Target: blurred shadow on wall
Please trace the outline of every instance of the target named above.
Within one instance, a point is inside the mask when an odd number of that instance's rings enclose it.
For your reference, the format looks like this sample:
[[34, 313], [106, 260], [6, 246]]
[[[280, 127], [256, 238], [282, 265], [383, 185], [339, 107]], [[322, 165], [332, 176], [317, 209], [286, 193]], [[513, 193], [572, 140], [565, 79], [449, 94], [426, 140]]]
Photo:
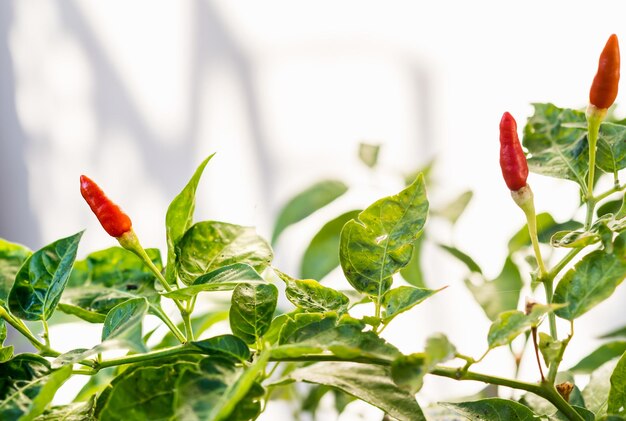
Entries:
[[4, 1], [0, 3], [0, 63], [2, 63], [2, 72], [0, 72], [0, 112], [2, 123], [0, 127], [0, 204], [0, 237], [35, 248], [40, 246], [40, 236], [37, 221], [31, 209], [28, 194], [28, 175], [24, 156], [26, 137], [17, 115], [15, 88], [15, 81], [11, 56], [8, 45], [10, 25], [13, 15], [13, 3]]
[[[175, 142], [155, 142], [161, 135], [142, 123], [142, 118], [130, 99], [120, 76], [110, 63], [97, 36], [89, 26], [77, 7], [68, 2], [57, 2], [60, 16], [66, 30], [74, 33], [91, 65], [95, 80], [94, 111], [100, 128], [123, 126], [138, 146], [145, 163], [146, 174], [167, 198], [172, 198], [177, 194], [199, 162], [198, 157], [194, 156], [201, 117], [201, 95], [202, 76], [217, 62], [227, 62], [236, 74], [245, 98], [247, 116], [254, 143], [253, 147], [257, 156], [265, 193], [270, 193], [270, 168], [265, 148], [266, 137], [263, 131], [257, 107], [258, 102], [251, 77], [251, 63], [211, 5], [207, 1], [197, 0], [192, 5], [190, 28], [190, 39], [193, 44], [188, 98], [190, 102], [189, 124]], [[91, 160], [97, 160], [95, 154]]]

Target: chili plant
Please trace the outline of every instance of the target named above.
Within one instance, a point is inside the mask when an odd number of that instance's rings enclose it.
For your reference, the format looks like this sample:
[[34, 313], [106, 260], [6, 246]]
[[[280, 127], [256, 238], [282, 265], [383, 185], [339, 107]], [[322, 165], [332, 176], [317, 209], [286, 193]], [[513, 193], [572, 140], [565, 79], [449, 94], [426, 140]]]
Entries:
[[[298, 410], [314, 412], [323, 395], [333, 393], [338, 413], [355, 398], [382, 409], [387, 419], [411, 420], [467, 418], [473, 420], [625, 420], [626, 415], [626, 327], [607, 334], [606, 343], [565, 372], [560, 365], [574, 337], [575, 320], [609, 298], [626, 276], [626, 204], [618, 171], [626, 167], [626, 122], [613, 119], [607, 111], [616, 97], [619, 78], [619, 47], [613, 35], [601, 56], [598, 73], [592, 85], [588, 112], [536, 103], [519, 142], [516, 120], [505, 112], [500, 123], [500, 161], [505, 182], [528, 221], [511, 239], [502, 272], [496, 279], [485, 279], [479, 265], [466, 253], [450, 245], [440, 246], [468, 267], [468, 280], [449, 288], [467, 287], [491, 322], [482, 355], [471, 356], [459, 351], [442, 332], [428, 337], [421, 352], [405, 355], [381, 335], [396, 316], [445, 291], [430, 288], [422, 270], [421, 253], [423, 242], [436, 240], [426, 233], [430, 207], [426, 189], [428, 169], [409, 177], [402, 191], [340, 215], [325, 224], [311, 240], [303, 256], [300, 274], [286, 273], [273, 265], [273, 247], [252, 228], [226, 222], [193, 220], [196, 188], [211, 157], [205, 159], [167, 210], [165, 228], [167, 252], [143, 248], [130, 220], [89, 177], [81, 176], [81, 193], [107, 232], [122, 246], [92, 252], [83, 260], [76, 259], [82, 231], [35, 250], [0, 239], [0, 418], [10, 420], [256, 420], [270, 400], [301, 396]], [[547, 213], [536, 215], [528, 172], [572, 181], [579, 186], [584, 219], [557, 222]], [[291, 199], [280, 212], [271, 241], [276, 244], [285, 230], [342, 196], [349, 186], [340, 180], [324, 180]], [[102, 327], [101, 344], [62, 353], [53, 348], [48, 323], [60, 314]], [[492, 385], [476, 397], [451, 403], [434, 403], [422, 409], [416, 400], [426, 376], [445, 377], [451, 382], [472, 381]], [[533, 378], [504, 377], [484, 373], [479, 366], [492, 349], [508, 346], [518, 367], [525, 349], [534, 351], [537, 369]], [[52, 406], [52, 400], [58, 389], [73, 375], [90, 378], [71, 404]], [[447, 219], [453, 226], [472, 196], [469, 191], [447, 205], [430, 209], [430, 217]], [[13, 345], [5, 344], [8, 325], [33, 345], [35, 352], [15, 354]], [[342, 269], [345, 289], [335, 289], [321, 282], [337, 266]], [[362, 144], [359, 157], [374, 171], [379, 148]], [[147, 331], [143, 322], [147, 315], [159, 318], [161, 329]], [[528, 281], [534, 298], [520, 304], [520, 292]], [[607, 175], [613, 179], [613, 185], [599, 192], [597, 180]], [[227, 322], [230, 333], [215, 334], [214, 325]], [[557, 317], [569, 323], [567, 331], [558, 331]], [[228, 304], [209, 297], [229, 295]], [[520, 336], [523, 348], [512, 343]], [[111, 358], [111, 349], [123, 352]]]

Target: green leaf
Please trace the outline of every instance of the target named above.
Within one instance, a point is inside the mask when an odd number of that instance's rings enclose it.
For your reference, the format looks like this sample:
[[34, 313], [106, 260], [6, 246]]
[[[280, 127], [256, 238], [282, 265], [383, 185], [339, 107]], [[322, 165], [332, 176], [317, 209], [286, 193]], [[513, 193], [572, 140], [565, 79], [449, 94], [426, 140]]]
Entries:
[[422, 269], [421, 256], [425, 236], [423, 235], [417, 239], [413, 245], [413, 250], [411, 258], [408, 264], [403, 268], [400, 271], [401, 276], [410, 284], [419, 288], [425, 288], [426, 286]]
[[609, 414], [622, 415], [626, 414], [626, 351], [619, 360], [610, 378], [610, 382], [611, 386], [608, 398], [607, 407], [607, 411]]
[[391, 361], [401, 354], [396, 348], [377, 335], [372, 331], [363, 331], [366, 325], [348, 316], [338, 317], [337, 313], [301, 313], [289, 318], [282, 328], [279, 340], [279, 346], [272, 349], [272, 357], [279, 359], [289, 359], [311, 354], [332, 354], [344, 359], [355, 359], [361, 357], [386, 361]]
[[468, 255], [458, 249], [457, 248], [441, 244], [438, 244], [441, 248], [449, 253], [467, 266], [468, 269], [472, 272], [482, 274], [482, 271], [478, 264]]
[[[235, 371], [236, 378], [225, 379], [227, 387], [212, 406], [208, 419], [213, 420], [232, 419], [236, 420], [243, 419], [255, 419], [261, 411], [261, 404], [260, 399], [264, 397], [264, 390], [255, 380], [265, 369], [270, 354], [267, 351], [260, 354], [252, 365], [248, 366], [242, 373], [240, 370]], [[211, 373], [218, 371], [213, 366], [208, 370], [203, 367], [203, 371]], [[204, 393], [199, 396], [198, 401], [206, 405]], [[215, 366], [219, 360], [209, 360], [202, 361], [202, 363], [212, 362]], [[187, 402], [187, 395], [183, 389], [182, 394]]]
[[451, 409], [457, 413], [473, 421], [493, 421], [497, 420], [508, 421], [538, 421], [541, 419], [533, 413], [529, 408], [519, 403], [509, 400], [498, 398], [490, 398], [471, 402], [449, 403], [442, 403], [440, 404]]
[[450, 343], [447, 337], [441, 333], [437, 333], [427, 338], [424, 352], [407, 355], [403, 355], [395, 359], [391, 366], [391, 374], [393, 379], [396, 384], [414, 394], [422, 388], [424, 376], [433, 370], [437, 364], [447, 361], [456, 355], [456, 349], [454, 345]]
[[102, 335], [102, 341], [118, 338], [122, 338], [129, 334], [135, 327], [139, 325], [148, 309], [148, 301], [144, 298], [136, 298], [124, 302], [114, 307], [107, 315], [103, 326]]
[[260, 272], [271, 263], [273, 257], [271, 248], [267, 242], [255, 232], [254, 228], [214, 221], [206, 221], [195, 224], [189, 229], [178, 243], [176, 252], [177, 256], [176, 264], [179, 277], [186, 285], [191, 285], [199, 277], [221, 267], [239, 263], [248, 264]]
[[558, 358], [562, 346], [562, 342], [554, 339], [548, 334], [543, 332], [539, 332], [539, 349], [544, 359], [544, 361], [548, 367]]
[[622, 337], [626, 338], [626, 326], [619, 328], [610, 332], [599, 337], [601, 339], [606, 339], [618, 337]]
[[356, 218], [360, 211], [354, 210], [343, 214], [325, 224], [317, 234], [313, 238], [305, 251], [301, 265], [301, 277], [319, 280], [323, 278], [340, 264], [339, 257], [340, 235], [343, 226], [350, 220]]
[[[541, 213], [536, 216], [537, 224], [537, 228], [538, 240], [543, 243], [549, 243], [552, 236], [559, 231], [568, 231], [575, 230], [584, 226], [580, 222], [571, 220], [561, 223], [557, 223], [549, 213]], [[512, 254], [526, 247], [531, 247], [531, 241], [527, 225], [526, 224], [518, 230], [510, 240], [508, 244], [509, 254]]]
[[97, 421], [94, 414], [95, 406], [95, 396], [92, 396], [88, 401], [73, 403], [68, 405], [54, 406], [35, 419], [35, 421]]
[[559, 231], [554, 234], [549, 243], [554, 247], [577, 248], [581, 248], [599, 242], [601, 239], [599, 234], [595, 232], [585, 231]]
[[29, 249], [21, 245], [12, 243], [0, 238], [0, 300], [6, 301], [15, 279], [15, 277], [23, 263], [32, 253]]
[[340, 314], [347, 312], [349, 303], [349, 298], [342, 293], [331, 288], [323, 286], [318, 282], [312, 279], [301, 280], [292, 278], [277, 269], [274, 269], [275, 273], [285, 282], [286, 286], [285, 294], [289, 301], [297, 307], [302, 309], [307, 312], [320, 312], [335, 311]]
[[542, 316], [561, 307], [554, 305], [549, 305], [535, 304], [528, 315], [523, 312], [516, 310], [512, 310], [501, 313], [491, 325], [488, 335], [488, 342], [489, 348], [493, 348], [507, 344], [514, 340], [518, 335], [533, 327], [538, 325]]
[[602, 345], [596, 349], [591, 353], [582, 359], [569, 370], [578, 374], [590, 374], [607, 362], [622, 355], [626, 350], [626, 341], [614, 341]]
[[[102, 323], [107, 314], [113, 307], [130, 299], [144, 297], [149, 301], [151, 308], [159, 306], [160, 297], [154, 286], [156, 279], [155, 275], [147, 268], [143, 261], [131, 252], [120, 247], [112, 247], [107, 249], [89, 254], [86, 259], [75, 263], [73, 274], [78, 266], [80, 272], [86, 271], [81, 284], [66, 289], [61, 299], [59, 309], [67, 314], [71, 314], [93, 323]], [[162, 265], [159, 249], [146, 249], [147, 254], [155, 266], [160, 269]]]
[[0, 363], [3, 363], [9, 361], [12, 357], [13, 359], [14, 351], [14, 345], [4, 347], [0, 347]]
[[289, 226], [302, 220], [316, 211], [327, 205], [345, 193], [348, 189], [347, 185], [340, 181], [334, 180], [325, 180], [316, 183], [294, 197], [282, 208], [277, 219], [272, 236], [272, 244], [275, 244], [281, 233]]
[[43, 413], [46, 407], [51, 401], [58, 389], [71, 374], [71, 367], [50, 372], [48, 362], [41, 357], [31, 354], [21, 354], [10, 360], [0, 364], [0, 419], [13, 420], [31, 420]]
[[556, 287], [553, 302], [567, 304], [562, 308], [556, 311], [556, 315], [567, 320], [573, 320], [582, 315], [610, 296], [626, 276], [626, 262], [621, 249], [624, 235], [620, 234], [615, 241], [615, 253], [607, 253], [601, 250], [597, 250], [585, 256], [571, 269], [564, 275]]
[[617, 358], [604, 364], [592, 373], [590, 379], [583, 392], [583, 397], [587, 408], [595, 413], [599, 415], [606, 412], [606, 406], [611, 386], [610, 381], [610, 377], [617, 364]]
[[626, 167], [626, 126], [605, 122], [601, 124], [597, 147], [596, 160], [596, 166], [605, 172], [610, 173], [616, 172]]
[[[65, 304], [61, 301], [58, 305], [58, 309], [64, 313], [69, 315], [73, 315], [85, 321], [92, 323], [104, 323], [107, 315], [88, 310], [71, 304]], [[94, 300], [101, 297], [93, 296]], [[121, 299], [125, 299], [129, 297], [124, 297]]]
[[228, 419], [233, 421], [255, 419], [260, 411], [260, 399], [264, 394], [263, 388], [254, 381], [260, 370], [266, 364], [266, 357], [259, 358], [260, 363], [256, 363], [244, 371], [230, 360], [217, 357], [209, 357], [197, 362], [190, 360], [156, 360], [152, 364], [138, 365], [130, 368], [112, 382], [108, 392], [103, 393], [98, 401], [99, 419], [103, 421], [116, 420], [150, 421], [157, 420], [195, 420], [199, 419], [218, 420]]
[[575, 181], [581, 186], [585, 186], [588, 162], [588, 149], [586, 137], [586, 118], [583, 112], [567, 109], [558, 108], [552, 104], [533, 104], [535, 109], [534, 115], [530, 117], [524, 129], [523, 146], [527, 148], [530, 156], [528, 160], [529, 169], [538, 174]]
[[426, 421], [422, 411], [412, 394], [400, 388], [392, 381], [387, 367], [347, 362], [323, 362], [297, 369], [288, 376], [290, 380], [324, 385], [336, 388], [381, 409], [392, 417], [400, 421]]
[[359, 146], [359, 152], [358, 154], [361, 161], [368, 167], [373, 168], [376, 166], [380, 149], [380, 145], [376, 144], [360, 143]]
[[273, 284], [239, 284], [233, 292], [229, 317], [231, 329], [234, 334], [250, 344], [257, 342], [265, 333], [269, 329], [277, 303], [278, 295], [278, 290]]
[[176, 278], [175, 264], [176, 256], [176, 246], [185, 233], [191, 226], [193, 222], [193, 215], [195, 207], [195, 198], [197, 187], [203, 172], [207, 164], [215, 154], [212, 154], [203, 161], [198, 167], [188, 183], [169, 205], [166, 215], [166, 233], [168, 252], [165, 278], [170, 283], [174, 283]]
[[499, 314], [505, 311], [516, 309], [518, 305], [520, 293], [523, 283], [518, 267], [508, 256], [501, 271], [497, 278], [491, 281], [484, 279], [483, 283], [479, 285], [474, 284], [470, 279], [465, 280], [465, 284], [490, 320], [495, 320]]
[[169, 292], [163, 292], [162, 295], [168, 298], [174, 299], [185, 300], [192, 298], [201, 292], [214, 291], [222, 291], [233, 290], [238, 285], [242, 283], [249, 283], [266, 282], [250, 265], [242, 263], [236, 263], [231, 265], [221, 267], [197, 278], [191, 286], [174, 290]]
[[433, 209], [433, 214], [440, 217], [447, 219], [450, 223], [454, 225], [463, 213], [473, 197], [473, 192], [468, 190], [464, 192], [456, 198], [451, 202], [438, 209]]
[[79, 242], [83, 232], [82, 231], [72, 236], [61, 239], [39, 250], [27, 258], [16, 276], [14, 284], [9, 295], [9, 306], [12, 313], [25, 320], [48, 320], [54, 312], [68, 280], [76, 254]]
[[114, 379], [107, 392], [100, 395], [97, 405], [98, 418], [103, 421], [116, 421], [125, 420], [144, 421], [162, 420], [174, 418], [176, 411], [173, 405], [174, 397], [177, 393], [177, 383], [182, 373], [188, 370], [196, 370], [197, 364], [185, 360], [168, 364], [162, 363], [155, 366], [136, 366], [129, 369]]
[[[57, 391], [71, 375], [71, 366], [67, 366], [52, 372], [39, 382], [36, 386], [34, 382], [24, 387], [21, 386], [20, 394], [23, 394], [22, 399], [25, 397], [32, 399], [29, 406], [30, 408], [28, 413], [20, 417], [20, 421], [28, 421], [32, 420], [39, 415], [43, 413], [48, 405], [52, 400]], [[20, 405], [26, 402], [21, 401]], [[34, 393], [37, 395], [33, 397]]]
[[95, 374], [89, 377], [87, 382], [75, 397], [74, 402], [81, 402], [90, 401], [94, 396], [99, 395], [102, 391], [106, 389], [114, 378], [115, 367], [102, 369]]
[[192, 344], [208, 355], [221, 355], [232, 358], [238, 361], [243, 362], [250, 360], [250, 351], [246, 343], [236, 336], [226, 334], [224, 335], [218, 336], [199, 341], [192, 342]]
[[392, 276], [409, 263], [413, 250], [413, 245], [421, 234], [427, 217], [428, 205], [423, 178], [421, 174], [411, 185], [396, 195], [380, 199], [359, 214], [358, 219], [349, 221], [342, 230], [340, 244], [340, 261], [346, 278], [357, 291], [371, 295], [380, 296], [391, 287]]
[[399, 314], [405, 312], [441, 290], [434, 290], [409, 286], [401, 286], [394, 289], [389, 290], [382, 296], [381, 305], [383, 309], [382, 320], [383, 324], [387, 324]]

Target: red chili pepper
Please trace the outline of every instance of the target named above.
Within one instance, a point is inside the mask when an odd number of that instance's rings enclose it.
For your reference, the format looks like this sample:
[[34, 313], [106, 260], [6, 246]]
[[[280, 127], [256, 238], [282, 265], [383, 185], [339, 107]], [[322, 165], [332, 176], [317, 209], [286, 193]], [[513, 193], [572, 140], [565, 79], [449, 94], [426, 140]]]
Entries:
[[518, 137], [516, 121], [510, 113], [505, 112], [502, 117], [500, 124], [500, 164], [503, 176], [508, 188], [512, 191], [517, 191], [527, 185], [528, 169], [527, 161]]
[[108, 198], [96, 183], [85, 175], [81, 175], [80, 180], [80, 186], [81, 194], [92, 210], [107, 233], [113, 237], [117, 238], [128, 232], [132, 229], [132, 223], [129, 217], [114, 203]]
[[590, 103], [599, 109], [608, 109], [613, 103], [617, 95], [620, 75], [620, 56], [618, 39], [616, 35], [612, 34], [609, 38], [600, 56], [597, 73], [594, 78], [590, 91]]

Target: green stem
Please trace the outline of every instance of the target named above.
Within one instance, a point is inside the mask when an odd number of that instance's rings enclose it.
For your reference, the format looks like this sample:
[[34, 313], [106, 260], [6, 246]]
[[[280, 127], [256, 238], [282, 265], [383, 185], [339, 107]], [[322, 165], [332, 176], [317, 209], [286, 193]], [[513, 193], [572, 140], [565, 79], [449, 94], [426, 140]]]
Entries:
[[102, 361], [96, 364], [95, 370], [98, 370], [109, 367], [146, 361], [177, 355], [202, 353], [200, 350], [192, 345], [186, 344], [176, 346], [146, 353], [140, 354], [129, 355], [117, 358]]
[[194, 340], [194, 336], [192, 324], [191, 325], [190, 313], [186, 309], [183, 313], [182, 311], [181, 314], [185, 328], [185, 335], [187, 339], [187, 342], [192, 341]]
[[553, 268], [548, 274], [547, 277], [553, 280], [568, 263], [583, 249], [581, 248], [575, 248], [568, 252]]
[[585, 229], [590, 229], [593, 217], [593, 211], [596, 204], [596, 200], [593, 195], [593, 188], [595, 176], [596, 149], [600, 125], [603, 119], [604, 115], [600, 113], [595, 113], [587, 113], [588, 130], [589, 160], [589, 165], [586, 200], [587, 204], [587, 213], [585, 221]]
[[50, 348], [50, 342], [49, 327], [47, 321], [48, 320], [42, 319], [42, 323], [44, 331], [43, 336], [44, 342], [46, 347], [49, 348]]
[[50, 352], [57, 355], [50, 355], [55, 356], [61, 355], [55, 351], [51, 350], [47, 345], [38, 340], [26, 326], [17, 319], [16, 319], [10, 314], [0, 305], [0, 316], [8, 323], [24, 336], [35, 348], [41, 352]]
[[[554, 291], [553, 284], [553, 279], [548, 277], [543, 281], [546, 297], [546, 301], [548, 305], [552, 304]], [[550, 335], [554, 340], [558, 340], [558, 337], [556, 323], [556, 317], [553, 311], [548, 313]]]
[[172, 321], [162, 310], [155, 306], [152, 310], [157, 317], [162, 320], [178, 340], [182, 343], [188, 342], [185, 336], [180, 330]]
[[554, 361], [551, 364], [549, 369], [548, 380], [551, 384], [554, 384], [558, 370], [559, 366], [562, 361], [565, 350], [572, 338], [574, 333], [574, 326], [573, 321], [570, 321], [570, 333], [567, 338], [562, 341], [560, 349], [558, 354]]
[[547, 276], [548, 272], [542, 257], [538, 239], [537, 231], [536, 214], [533, 199], [526, 201], [523, 206], [520, 206], [524, 212], [526, 217], [529, 234], [534, 252], [538, 265], [539, 269], [540, 279], [541, 279]]

